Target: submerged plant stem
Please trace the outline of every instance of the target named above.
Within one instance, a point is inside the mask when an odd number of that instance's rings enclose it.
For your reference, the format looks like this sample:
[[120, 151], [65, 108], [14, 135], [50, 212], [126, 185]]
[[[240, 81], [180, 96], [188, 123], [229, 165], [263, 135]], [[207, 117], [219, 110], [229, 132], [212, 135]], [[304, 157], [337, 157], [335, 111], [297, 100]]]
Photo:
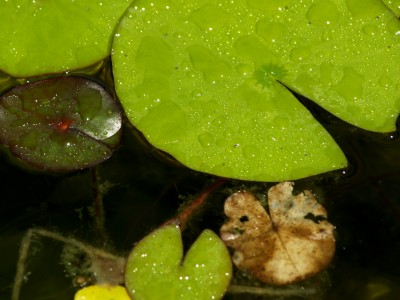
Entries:
[[95, 229], [98, 234], [100, 239], [104, 244], [108, 239], [108, 237], [105, 228], [105, 218], [103, 198], [103, 192], [99, 186], [99, 177], [98, 170], [95, 166], [92, 170], [93, 193], [94, 195], [92, 210], [93, 216], [93, 220]]
[[295, 288], [279, 288], [281, 289], [266, 287], [247, 286], [235, 285], [231, 285], [228, 290], [228, 293], [235, 294], [248, 294], [264, 296], [290, 297], [296, 296], [299, 297], [305, 297], [310, 296], [316, 294], [316, 290], [312, 288], [301, 288], [303, 287]]
[[[123, 273], [125, 262], [125, 258], [117, 256], [98, 248], [96, 248], [72, 238], [63, 236], [57, 233], [42, 229], [29, 229], [23, 238], [21, 242], [19, 257], [17, 265], [17, 269], [12, 292], [12, 300], [19, 300], [21, 290], [25, 275], [26, 262], [29, 256], [30, 247], [35, 235], [41, 237], [49, 238], [66, 244], [71, 245], [76, 247], [89, 256], [92, 262], [92, 269], [99, 271], [100, 264], [106, 265], [104, 264], [112, 265], [115, 270], [120, 270], [121, 277], [113, 280], [118, 283], [124, 283]], [[105, 277], [104, 274], [95, 274], [101, 277], [98, 281], [102, 281]], [[118, 272], [114, 272], [115, 275]]]
[[164, 225], [172, 223], [178, 223], [182, 231], [185, 229], [186, 225], [190, 218], [204, 203], [212, 192], [213, 192], [223, 185], [227, 180], [225, 179], [219, 179], [204, 190], [192, 201], [175, 217], [167, 221]]
[[27, 261], [30, 246], [32, 239], [33, 231], [31, 228], [25, 235], [22, 240], [21, 243], [18, 263], [17, 264], [17, 269], [14, 282], [12, 293], [12, 300], [19, 300], [19, 297], [22, 285], [24, 279], [25, 269], [26, 259]]

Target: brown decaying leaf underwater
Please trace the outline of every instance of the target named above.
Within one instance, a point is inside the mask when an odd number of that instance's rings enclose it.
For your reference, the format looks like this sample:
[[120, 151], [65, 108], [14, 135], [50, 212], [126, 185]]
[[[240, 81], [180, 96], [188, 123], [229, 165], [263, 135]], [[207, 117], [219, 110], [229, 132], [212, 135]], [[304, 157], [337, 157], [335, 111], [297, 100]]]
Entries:
[[224, 209], [228, 219], [220, 229], [221, 238], [229, 248], [233, 249], [233, 261], [236, 266], [258, 279], [268, 284], [279, 285], [294, 283], [316, 274], [328, 266], [331, 261], [335, 251], [334, 226], [327, 221], [327, 213], [324, 207], [319, 204], [312, 192], [308, 190], [293, 196], [293, 182], [284, 182], [271, 187], [268, 192], [268, 213], [259, 201], [251, 192], [244, 190], [236, 192], [226, 199]]

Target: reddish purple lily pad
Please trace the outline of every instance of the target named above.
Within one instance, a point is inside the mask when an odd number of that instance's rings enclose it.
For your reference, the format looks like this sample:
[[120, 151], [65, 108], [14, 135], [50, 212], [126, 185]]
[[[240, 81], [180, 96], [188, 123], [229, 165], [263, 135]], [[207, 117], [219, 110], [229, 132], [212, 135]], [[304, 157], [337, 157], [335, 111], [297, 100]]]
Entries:
[[35, 168], [52, 172], [65, 172], [82, 169], [99, 163], [107, 159], [111, 156], [113, 148], [118, 144], [122, 119], [120, 108], [115, 101], [102, 86], [85, 78], [75, 77], [58, 77], [15, 87], [0, 97], [0, 142], [22, 161]]

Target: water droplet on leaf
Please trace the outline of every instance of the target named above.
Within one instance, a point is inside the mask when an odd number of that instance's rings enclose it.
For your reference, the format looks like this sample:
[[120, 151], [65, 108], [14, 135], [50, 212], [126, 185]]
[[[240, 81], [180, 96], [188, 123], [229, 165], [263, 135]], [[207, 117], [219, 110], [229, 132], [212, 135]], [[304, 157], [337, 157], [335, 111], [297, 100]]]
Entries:
[[308, 47], [298, 47], [292, 49], [290, 55], [291, 59], [296, 62], [302, 61], [309, 57], [311, 52], [311, 49]]
[[250, 146], [246, 146], [243, 150], [243, 153], [246, 158], [251, 159], [256, 159], [258, 156], [260, 152], [258, 148], [256, 146], [248, 145]]
[[374, 35], [378, 34], [379, 30], [380, 29], [375, 26], [375, 25], [368, 24], [363, 27], [363, 31], [366, 35], [370, 36], [374, 36]]
[[343, 97], [351, 102], [362, 97], [363, 89], [363, 84], [364, 80], [362, 76], [356, 72], [353, 68], [346, 68], [344, 71], [344, 75], [342, 79], [339, 83], [334, 89]]
[[211, 29], [216, 30], [224, 26], [228, 18], [228, 14], [224, 11], [218, 6], [215, 4], [209, 3], [192, 12], [189, 18], [189, 20], [196, 24], [201, 30], [206, 31]]
[[307, 17], [311, 24], [320, 25], [318, 26], [328, 25], [332, 25], [336, 22], [339, 17], [339, 14], [337, 10], [336, 4], [331, 1], [321, 1], [311, 5], [307, 13]]
[[198, 139], [200, 143], [203, 147], [209, 147], [215, 144], [215, 140], [213, 136], [207, 133], [206, 133], [199, 135]]
[[287, 30], [285, 26], [281, 23], [279, 23], [267, 20], [260, 20], [256, 25], [256, 33], [266, 41], [269, 42], [275, 42], [279, 40], [284, 36], [287, 34]]
[[387, 88], [393, 85], [393, 81], [388, 76], [384, 75], [381, 78], [380, 76], [379, 83], [382, 87]]

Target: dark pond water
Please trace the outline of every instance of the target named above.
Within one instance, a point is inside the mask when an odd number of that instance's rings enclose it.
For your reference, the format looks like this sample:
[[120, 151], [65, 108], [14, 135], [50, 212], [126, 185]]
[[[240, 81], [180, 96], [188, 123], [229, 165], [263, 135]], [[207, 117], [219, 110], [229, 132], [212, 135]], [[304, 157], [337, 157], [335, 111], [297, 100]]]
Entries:
[[[10, 299], [18, 259], [20, 243], [27, 230], [31, 228], [42, 228], [86, 242], [123, 256], [127, 254], [135, 242], [168, 219], [174, 216], [179, 205], [212, 183], [213, 177], [192, 171], [173, 163], [142, 142], [133, 128], [126, 124], [122, 133], [122, 143], [111, 159], [93, 168], [69, 174], [55, 175], [28, 172], [14, 166], [5, 153], [0, 158], [0, 299]], [[296, 181], [296, 189], [310, 188], [322, 197], [331, 222], [336, 226], [337, 250], [331, 266], [321, 275], [295, 286], [299, 290], [313, 288], [318, 294], [284, 297], [284, 288], [279, 296], [260, 296], [245, 294], [227, 294], [226, 299], [372, 299], [399, 299], [400, 288], [400, 140], [397, 133], [386, 135], [365, 132], [343, 123], [304, 99], [300, 99], [328, 129], [342, 147], [350, 162], [350, 169]], [[21, 291], [21, 300], [52, 299], [72, 299], [76, 289], [66, 266], [60, 262], [64, 244], [46, 238], [36, 238], [32, 244], [26, 266], [26, 274]], [[234, 181], [228, 183], [214, 193], [183, 236], [189, 244], [201, 229], [207, 227], [217, 230], [223, 221], [222, 204], [224, 199], [232, 189], [244, 186], [256, 186], [265, 191], [269, 185]], [[111, 82], [108, 64], [93, 73], [86, 76], [106, 84]], [[103, 225], [96, 222], [102, 218], [93, 202], [102, 195], [105, 215]]]

